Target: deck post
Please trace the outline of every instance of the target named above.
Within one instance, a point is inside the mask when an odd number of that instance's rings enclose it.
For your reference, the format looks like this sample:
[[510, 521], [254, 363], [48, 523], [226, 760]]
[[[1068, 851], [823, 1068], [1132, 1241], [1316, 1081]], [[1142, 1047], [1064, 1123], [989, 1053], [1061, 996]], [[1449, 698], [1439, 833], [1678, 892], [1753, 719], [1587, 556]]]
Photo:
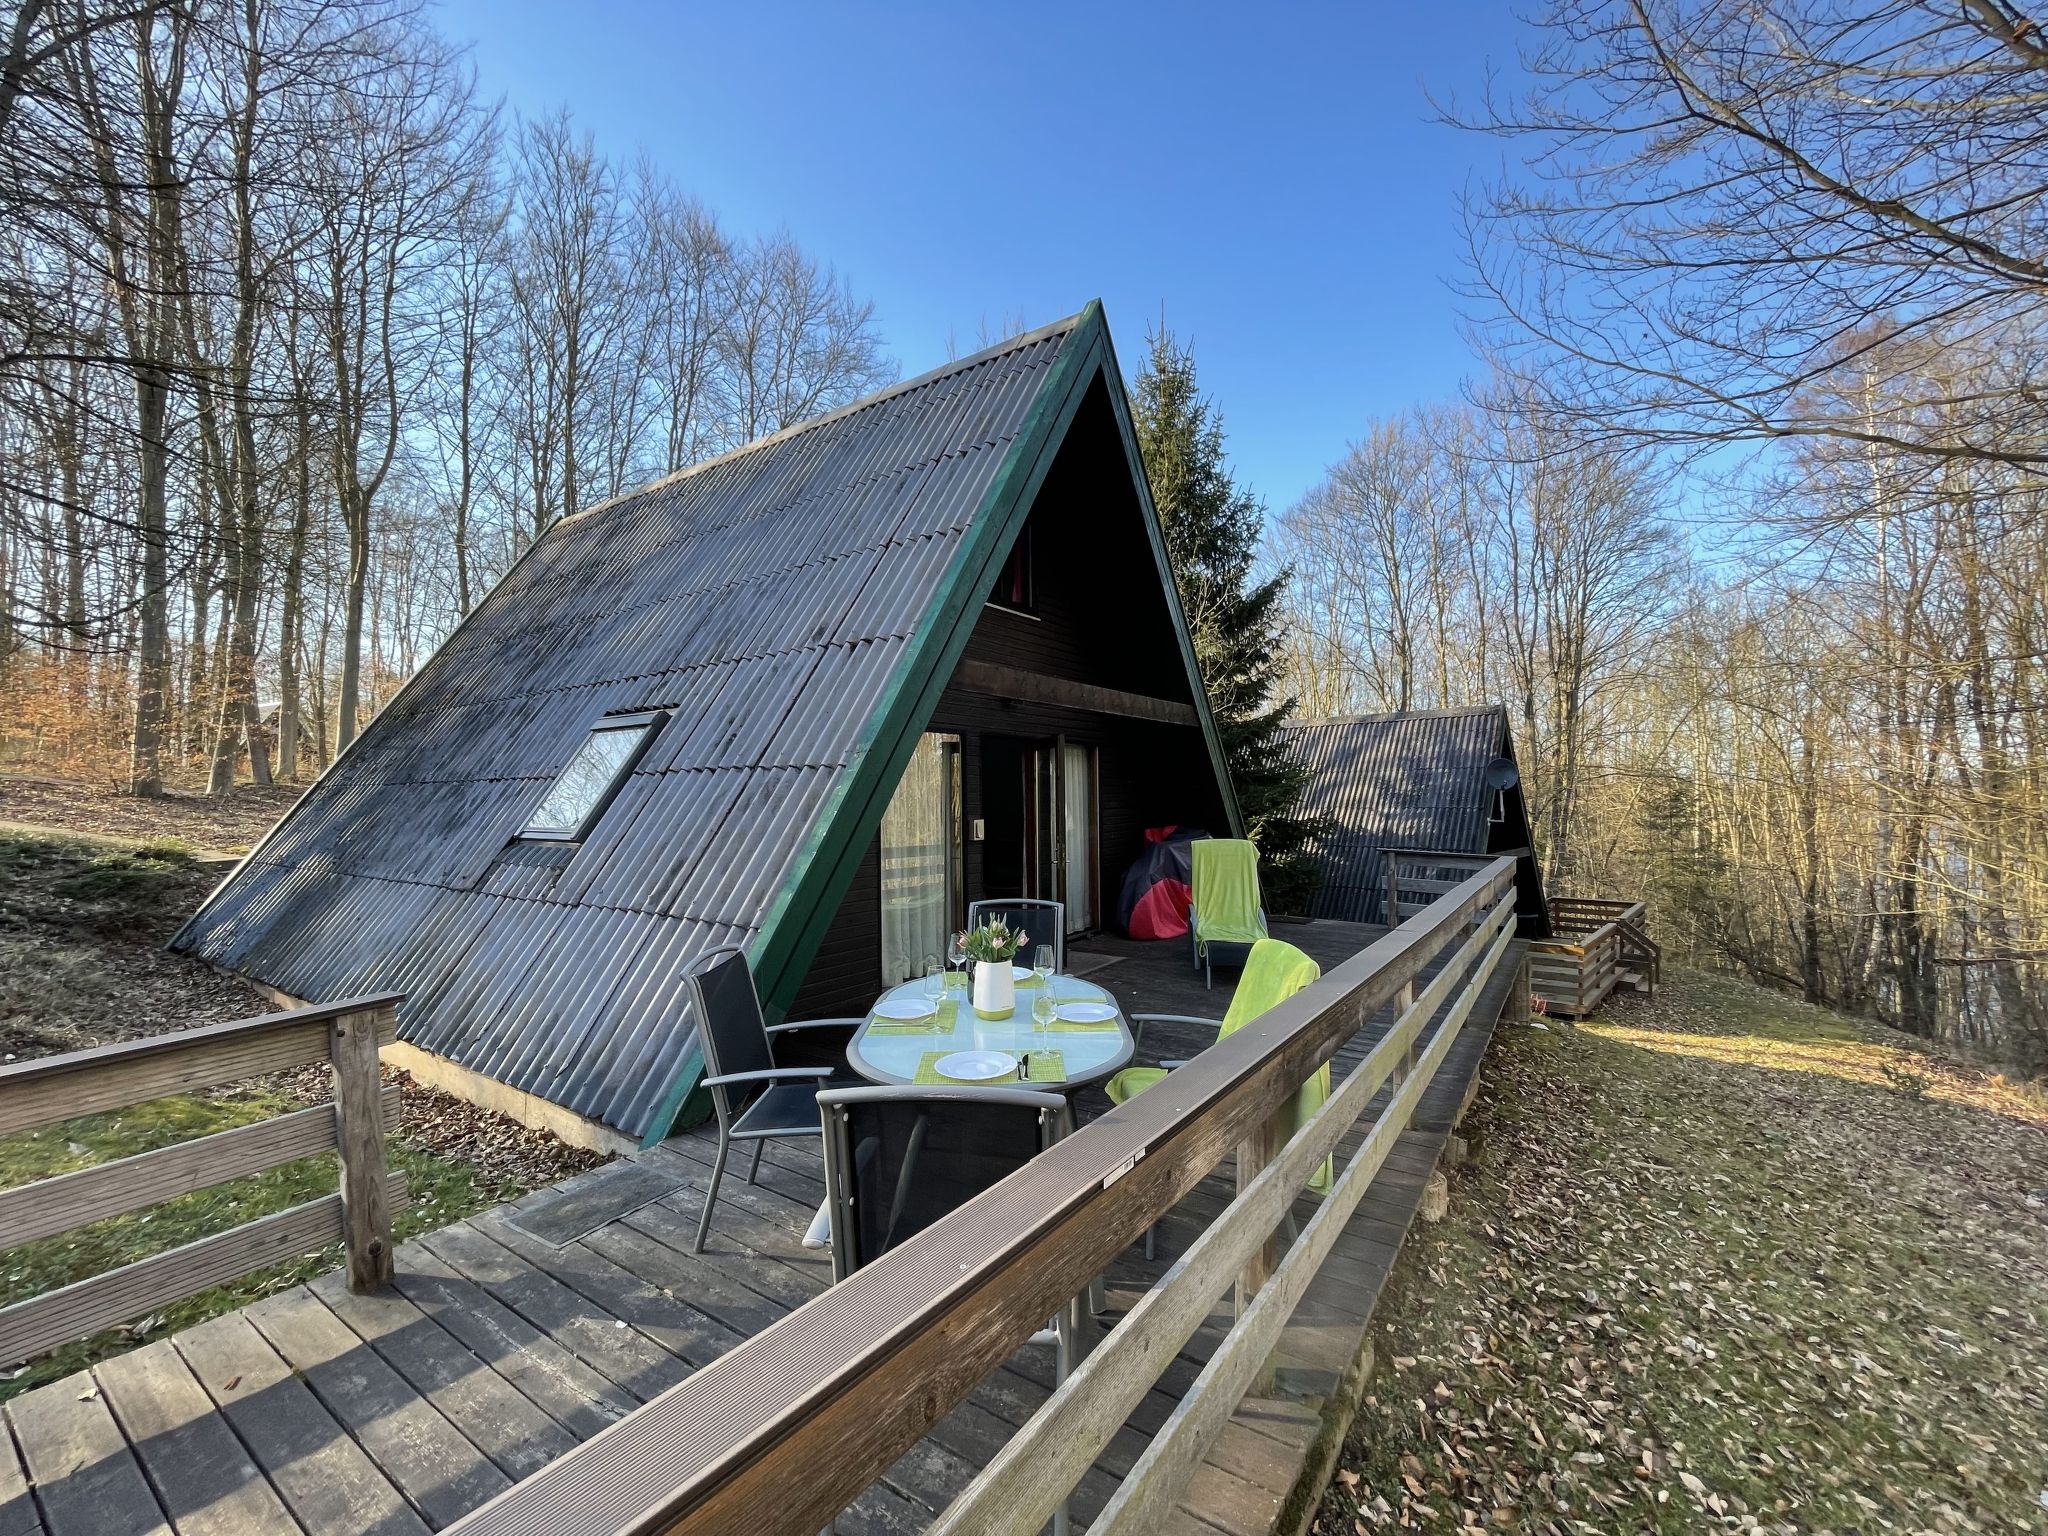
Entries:
[[332, 1022], [330, 1039], [347, 1283], [350, 1292], [363, 1292], [387, 1286], [393, 1278], [392, 1218], [387, 1193], [385, 1144], [378, 1061], [379, 1036], [389, 1032], [396, 1006], [388, 1004], [380, 1008], [340, 1015]]
[[[1236, 1149], [1236, 1190], [1240, 1197], [1264, 1168], [1278, 1157], [1294, 1129], [1293, 1101], [1288, 1099]], [[1246, 1264], [1237, 1281], [1235, 1292], [1235, 1316], [1242, 1317], [1254, 1297], [1278, 1266], [1288, 1243], [1276, 1230]]]
[[[1392, 1004], [1392, 1020], [1396, 1025], [1415, 1002], [1416, 986], [1412, 980], [1403, 985], [1395, 994]], [[1393, 1081], [1394, 1088], [1405, 1082], [1414, 1069], [1416, 1052], [1412, 1037], [1398, 1071], [1398, 1075]]]

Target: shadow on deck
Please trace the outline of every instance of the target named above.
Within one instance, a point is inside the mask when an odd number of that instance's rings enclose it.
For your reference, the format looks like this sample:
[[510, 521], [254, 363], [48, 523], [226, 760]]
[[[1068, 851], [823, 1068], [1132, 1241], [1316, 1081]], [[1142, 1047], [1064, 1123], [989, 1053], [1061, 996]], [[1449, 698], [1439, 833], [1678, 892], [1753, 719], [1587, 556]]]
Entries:
[[[7, 1405], [0, 1441], [0, 1536], [223, 1536], [294, 1531], [389, 1536], [442, 1528], [829, 1287], [829, 1256], [799, 1241], [824, 1194], [820, 1153], [811, 1143], [770, 1143], [756, 1184], [727, 1178], [704, 1255], [688, 1252], [715, 1145], [705, 1131], [684, 1133], [633, 1160], [633, 1193], [606, 1206], [622, 1175], [618, 1163], [404, 1244], [390, 1293], [351, 1297], [332, 1274], [42, 1388]], [[1298, 1487], [1320, 1477], [1331, 1429], [1323, 1410], [1358, 1357], [1369, 1317], [1511, 987], [1515, 966], [1503, 966], [1297, 1313], [1278, 1352], [1272, 1397], [1244, 1405], [1184, 1495], [1182, 1530], [1268, 1533]], [[1046, 1398], [1054, 1380], [1051, 1348], [1025, 1346], [840, 1517], [842, 1533], [920, 1531]], [[1114, 962], [1088, 973], [1132, 1011], [1221, 1016], [1235, 975], [1206, 990], [1182, 946], [1099, 939], [1076, 949]], [[1074, 1493], [1076, 1525], [1094, 1515], [1179, 1400], [1230, 1323], [1219, 1314], [1186, 1345]], [[1228, 1161], [1160, 1223], [1154, 1260], [1134, 1247], [1105, 1274], [1111, 1325], [1229, 1202]], [[1323, 922], [1278, 930], [1329, 967], [1380, 935], [1378, 927]], [[556, 1246], [514, 1224], [523, 1213], [584, 1191], [591, 1228]], [[1148, 1031], [1143, 1056], [1191, 1056], [1212, 1042], [1196, 1029]], [[1385, 1011], [1335, 1058], [1339, 1077], [1358, 1062], [1390, 1022]], [[1098, 1090], [1077, 1097], [1084, 1121], [1109, 1107]]]

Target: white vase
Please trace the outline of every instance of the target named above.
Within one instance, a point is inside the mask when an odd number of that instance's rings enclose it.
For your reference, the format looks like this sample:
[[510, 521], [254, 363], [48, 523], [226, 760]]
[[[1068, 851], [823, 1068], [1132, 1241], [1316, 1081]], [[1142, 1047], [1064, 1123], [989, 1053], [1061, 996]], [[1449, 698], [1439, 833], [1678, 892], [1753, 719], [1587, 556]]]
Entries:
[[977, 962], [974, 967], [972, 1005], [977, 1016], [987, 1019], [1009, 1018], [1015, 1009], [1015, 982], [1011, 962]]

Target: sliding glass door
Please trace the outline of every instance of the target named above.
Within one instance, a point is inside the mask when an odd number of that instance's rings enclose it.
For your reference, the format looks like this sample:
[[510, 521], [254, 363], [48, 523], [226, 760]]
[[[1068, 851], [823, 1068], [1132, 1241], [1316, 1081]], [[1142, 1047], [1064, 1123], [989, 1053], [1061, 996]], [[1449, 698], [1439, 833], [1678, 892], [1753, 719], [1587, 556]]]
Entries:
[[1097, 925], [1098, 848], [1097, 819], [1097, 762], [1095, 749], [1058, 738], [1035, 745], [1027, 755], [1026, 894], [1065, 902], [1067, 931], [1071, 934], [1091, 929]]
[[881, 971], [886, 986], [920, 975], [929, 960], [943, 958], [949, 932], [960, 922], [961, 855], [959, 737], [950, 734], [926, 733], [921, 739], [884, 813], [880, 833]]

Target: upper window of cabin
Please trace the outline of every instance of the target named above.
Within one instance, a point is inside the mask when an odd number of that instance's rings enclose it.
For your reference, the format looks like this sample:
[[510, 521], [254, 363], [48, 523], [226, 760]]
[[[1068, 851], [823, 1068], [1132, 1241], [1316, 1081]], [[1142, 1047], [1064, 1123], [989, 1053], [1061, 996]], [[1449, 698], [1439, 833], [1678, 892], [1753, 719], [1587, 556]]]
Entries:
[[607, 808], [664, 716], [657, 711], [607, 717], [599, 722], [569, 760], [523, 828], [522, 837], [579, 842]]
[[1027, 522], [1004, 564], [988, 600], [991, 604], [1028, 615], [1036, 612], [1033, 584], [1032, 529]]

